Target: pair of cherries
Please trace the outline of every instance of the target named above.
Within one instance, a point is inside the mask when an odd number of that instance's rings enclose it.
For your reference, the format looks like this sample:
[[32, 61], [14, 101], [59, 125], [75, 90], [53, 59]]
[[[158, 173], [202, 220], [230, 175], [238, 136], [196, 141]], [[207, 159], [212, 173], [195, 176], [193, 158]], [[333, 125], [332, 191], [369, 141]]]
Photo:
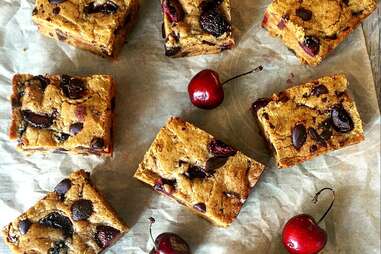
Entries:
[[[312, 216], [305, 214], [300, 214], [290, 219], [286, 224], [283, 230], [282, 237], [282, 242], [289, 253], [294, 254], [315, 254], [321, 251], [324, 247], [327, 241], [327, 235], [326, 231], [319, 227], [319, 223], [324, 219], [332, 207], [335, 199], [335, 192], [330, 188], [324, 188], [317, 192], [312, 202], [317, 203], [319, 195], [325, 190], [329, 190], [332, 192], [333, 198], [329, 207], [317, 223]], [[150, 221], [150, 236], [154, 244], [154, 247], [149, 254], [190, 254], [191, 252], [189, 246], [183, 238], [173, 233], [168, 232], [160, 234], [155, 240], [153, 240], [152, 233], [152, 225], [155, 221], [151, 216]]]

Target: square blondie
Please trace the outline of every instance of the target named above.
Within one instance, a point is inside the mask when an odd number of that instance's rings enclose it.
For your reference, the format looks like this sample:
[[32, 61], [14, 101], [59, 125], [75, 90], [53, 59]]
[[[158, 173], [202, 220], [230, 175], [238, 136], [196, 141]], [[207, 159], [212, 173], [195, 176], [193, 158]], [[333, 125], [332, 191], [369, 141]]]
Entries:
[[114, 94], [114, 83], [112, 77], [108, 75], [75, 76], [59, 75], [35, 76], [28, 74], [15, 74], [12, 81], [13, 93], [11, 97], [12, 107], [12, 118], [9, 133], [10, 140], [18, 140], [18, 150], [27, 153], [54, 151], [59, 153], [92, 154], [108, 156], [112, 156], [112, 130], [113, 108], [115, 103]]
[[106, 56], [115, 57], [121, 49], [125, 42], [127, 34], [132, 28], [137, 18], [139, 4], [138, 0], [103, 0], [99, 1], [89, 0], [36, 0], [35, 7], [33, 11], [32, 18], [33, 22], [38, 26], [38, 30], [44, 35], [68, 43], [72, 45], [92, 52], [102, 56]]
[[113, 209], [96, 189], [90, 179], [90, 175], [82, 170], [74, 172], [67, 178], [61, 181], [55, 188], [53, 192], [49, 192], [46, 196], [4, 228], [2, 234], [5, 242], [14, 254], [35, 253], [59, 254], [64, 253], [100, 253], [120, 238], [128, 229]]
[[290, 167], [330, 151], [361, 142], [364, 138], [362, 123], [354, 101], [350, 97], [347, 90], [348, 81], [343, 73], [338, 75], [326, 76], [285, 90], [268, 98], [258, 99], [252, 106], [253, 113], [258, 120], [264, 134], [274, 151], [278, 167], [283, 168]]
[[204, 131], [176, 117], [172, 117], [160, 131], [145, 155], [134, 176], [138, 179], [152, 186], [156, 191], [174, 199], [215, 224], [224, 227], [229, 226], [238, 215], [251, 190], [259, 179], [264, 169], [264, 166], [228, 145], [216, 139]]
[[165, 55], [173, 57], [192, 56], [206, 54], [218, 53], [224, 50], [234, 48], [235, 42], [232, 36], [231, 18], [230, 9], [231, 11], [230, 0], [161, 0], [164, 23], [163, 21], [163, 36], [165, 40]]
[[285, 45], [304, 63], [311, 65], [317, 65], [325, 58], [328, 53], [339, 45], [362, 21], [376, 9], [377, 5], [376, 0], [306, 0], [302, 1], [294, 0], [274, 0], [268, 7], [264, 15], [262, 26], [267, 29], [272, 36], [280, 37]]

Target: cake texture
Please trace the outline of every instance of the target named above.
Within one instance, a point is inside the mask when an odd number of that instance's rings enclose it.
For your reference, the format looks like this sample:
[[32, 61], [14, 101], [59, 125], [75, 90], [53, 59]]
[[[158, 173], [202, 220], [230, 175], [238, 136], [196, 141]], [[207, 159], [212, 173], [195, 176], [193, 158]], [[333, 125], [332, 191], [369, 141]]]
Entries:
[[290, 167], [325, 153], [358, 143], [364, 140], [364, 136], [361, 119], [354, 102], [349, 95], [347, 90], [348, 82], [344, 74], [326, 76], [306, 83], [301, 85], [292, 87], [269, 98], [261, 98], [254, 102], [252, 106], [252, 110], [256, 118], [257, 118], [265, 136], [273, 150], [279, 167], [282, 168]]
[[283, 42], [290, 50], [294, 52], [301, 62], [311, 65], [317, 65], [353, 31], [362, 21], [376, 9], [377, 5], [376, 0], [306, 0], [302, 1], [292, 0], [274, 0], [267, 8], [264, 15], [262, 26], [267, 29], [272, 36], [280, 37]]
[[225, 227], [230, 225], [238, 215], [251, 190], [259, 179], [264, 169], [264, 166], [240, 152], [193, 125], [173, 116], [160, 131], [145, 155], [134, 176], [138, 179], [150, 185], [158, 192], [172, 198], [196, 213], [204, 217], [216, 225]]
[[46, 152], [51, 151], [60, 153], [91, 154], [111, 156], [112, 152], [112, 126], [113, 108], [115, 103], [114, 84], [112, 77], [108, 75], [74, 76], [64, 75], [41, 75], [35, 76], [28, 74], [15, 74], [12, 81], [13, 93], [11, 97], [12, 107], [12, 118], [9, 133], [10, 139], [18, 142], [17, 149], [28, 154], [36, 152]]
[[55, 188], [53, 192], [49, 192], [46, 196], [4, 228], [2, 234], [5, 242], [14, 254], [23, 254], [27, 253], [40, 254], [88, 253], [93, 254], [101, 253], [127, 232], [127, 227], [119, 218], [116, 213], [97, 190], [91, 182], [89, 174], [81, 170], [72, 173], [68, 178], [61, 181]]

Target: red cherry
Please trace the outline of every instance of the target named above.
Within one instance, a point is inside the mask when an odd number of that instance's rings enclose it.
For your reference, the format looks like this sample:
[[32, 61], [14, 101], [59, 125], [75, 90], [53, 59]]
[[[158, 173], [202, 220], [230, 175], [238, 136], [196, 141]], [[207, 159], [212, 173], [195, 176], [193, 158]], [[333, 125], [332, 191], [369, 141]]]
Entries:
[[191, 101], [194, 106], [204, 109], [212, 109], [220, 105], [224, 98], [224, 94], [223, 85], [232, 80], [251, 73], [262, 70], [264, 67], [260, 66], [248, 72], [240, 74], [221, 83], [217, 72], [213, 70], [209, 69], [202, 70], [194, 76], [188, 85], [188, 93]]
[[152, 232], [152, 225], [155, 221], [153, 217], [149, 218], [150, 222], [150, 236], [155, 246], [154, 247], [150, 252], [150, 254], [191, 254], [189, 246], [184, 239], [183, 239], [179, 236], [173, 233], [167, 232], [161, 234], [153, 241]]
[[325, 230], [321, 228], [318, 224], [323, 220], [333, 206], [335, 195], [334, 191], [330, 188], [324, 188], [314, 195], [313, 203], [317, 203], [319, 194], [325, 190], [329, 190], [333, 193], [333, 198], [331, 203], [329, 207], [321, 218], [317, 223], [312, 216], [306, 214], [302, 214], [295, 216], [288, 221], [284, 227], [282, 235], [282, 241], [288, 252], [292, 254], [315, 254], [322, 250], [326, 244], [327, 240], [327, 234]]

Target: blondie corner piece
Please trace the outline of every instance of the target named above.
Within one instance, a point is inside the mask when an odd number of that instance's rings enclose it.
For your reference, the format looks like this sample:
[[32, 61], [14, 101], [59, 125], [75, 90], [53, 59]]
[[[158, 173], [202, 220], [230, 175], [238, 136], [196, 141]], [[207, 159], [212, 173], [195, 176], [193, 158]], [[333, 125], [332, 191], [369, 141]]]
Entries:
[[230, 0], [161, 0], [162, 11], [164, 20], [162, 30], [163, 36], [165, 40], [165, 55], [173, 57], [193, 56], [197, 55], [218, 53], [224, 50], [233, 48], [235, 44], [232, 34], [231, 18], [230, 9]]
[[72, 45], [92, 52], [102, 56], [116, 57], [124, 44], [128, 33], [132, 28], [137, 18], [139, 6], [138, 0], [104, 0], [100, 1], [86, 0], [82, 1], [78, 0], [36, 0], [35, 6], [32, 16], [33, 22], [38, 26], [38, 30], [44, 35], [62, 41], [64, 41]]
[[12, 81], [13, 93], [11, 97], [12, 107], [12, 118], [9, 133], [10, 139], [18, 141], [17, 149], [28, 154], [36, 152], [44, 152], [51, 151], [59, 153], [88, 154], [107, 156], [112, 156], [112, 121], [114, 102], [114, 82], [110, 75], [75, 76], [59, 75], [34, 76], [29, 74], [15, 74]]
[[326, 76], [301, 85], [290, 88], [269, 98], [262, 98], [253, 103], [252, 108], [253, 112], [262, 128], [264, 134], [274, 151], [279, 168], [283, 168], [290, 167], [330, 151], [361, 142], [364, 138], [361, 120], [355, 104], [348, 94], [347, 89], [347, 85], [348, 81], [344, 75], [340, 75]]
[[327, 54], [342, 42], [362, 21], [376, 9], [377, 5], [376, 0], [306, 0], [302, 1], [292, 0], [273, 0], [265, 12], [262, 26], [268, 30], [271, 35], [280, 37], [286, 46], [297, 55], [301, 62], [311, 65], [317, 65], [325, 58]]
[[45, 197], [3, 229], [2, 234], [5, 242], [15, 254], [32, 253], [40, 254], [59, 253], [100, 253], [119, 239], [128, 229], [126, 225], [119, 219], [116, 213], [95, 188], [90, 180], [90, 175], [83, 170], [79, 170], [60, 182], [55, 188], [53, 192], [49, 192]]
[[251, 190], [259, 179], [264, 169], [264, 166], [231, 147], [216, 139], [204, 131], [178, 118], [172, 117], [160, 131], [145, 156], [134, 176], [138, 179], [152, 186], [155, 190], [172, 198], [212, 222], [218, 226], [229, 226], [238, 215]]

